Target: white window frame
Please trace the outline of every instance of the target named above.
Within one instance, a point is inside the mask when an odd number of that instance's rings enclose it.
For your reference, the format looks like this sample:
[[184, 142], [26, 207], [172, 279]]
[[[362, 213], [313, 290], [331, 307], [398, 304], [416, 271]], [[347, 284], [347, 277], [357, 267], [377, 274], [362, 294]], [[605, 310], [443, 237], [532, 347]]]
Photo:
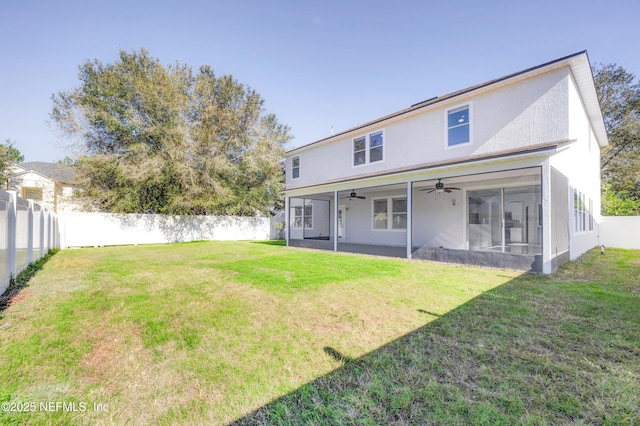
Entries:
[[[293, 229], [306, 229], [313, 230], [313, 226], [314, 222], [313, 217], [313, 204], [305, 204], [297, 205], [293, 206], [293, 226], [292, 224]], [[304, 224], [306, 218], [311, 218], [311, 227], [305, 227]], [[300, 219], [301, 226], [296, 226], [296, 218]], [[311, 210], [311, 214], [307, 216], [306, 212], [307, 206]], [[296, 208], [301, 208], [301, 214], [297, 214]]]
[[[394, 214], [403, 214], [407, 215], [408, 212], [393, 212], [393, 200], [403, 200], [407, 201], [407, 196], [390, 196], [388, 197], [380, 197], [372, 198], [371, 203], [371, 230], [375, 232], [406, 232], [408, 227], [400, 228], [395, 228], [393, 225], [393, 218]], [[386, 228], [376, 228], [375, 225], [376, 224], [375, 217], [375, 202], [381, 200], [386, 201], [386, 211], [387, 219], [386, 217], [387, 224]]]
[[[297, 206], [292, 206], [293, 208], [292, 227], [295, 229], [303, 229], [304, 221], [304, 205], [295, 205]], [[299, 227], [296, 223], [296, 219], [299, 218], [300, 220], [300, 225]], [[296, 213], [298, 208], [300, 208], [300, 214]]]
[[[292, 157], [291, 170], [291, 174], [292, 180], [296, 180], [300, 178], [300, 156], [294, 156], [296, 157]], [[297, 178], [294, 174], [294, 170], [296, 169], [298, 170], [298, 174]], [[298, 164], [296, 168], [295, 163], [296, 158], [298, 160]]]
[[[25, 186], [21, 188], [21, 198], [33, 200], [37, 202], [43, 202], [44, 192], [42, 187], [31, 187]], [[39, 193], [39, 198], [33, 198], [32, 194], [35, 193]], [[28, 196], [32, 195], [31, 197]]]
[[587, 220], [586, 210], [585, 195], [584, 193], [581, 193], [581, 216], [582, 214], [581, 221], [581, 228], [583, 232], [585, 232], [587, 228], [586, 224]]
[[[460, 147], [468, 146], [473, 144], [473, 101], [463, 103], [459, 104], [446, 109], [444, 112], [444, 145], [445, 149], [454, 149]], [[449, 127], [448, 123], [449, 113], [460, 109], [464, 108], [468, 108], [469, 119], [467, 124], [469, 129], [469, 141], [467, 142], [453, 145], [449, 145]], [[459, 127], [455, 126], [451, 128]]]
[[[367, 156], [368, 146], [366, 134], [362, 136], [359, 136], [352, 139], [352, 144], [351, 148], [352, 153], [351, 157], [352, 167], [359, 167], [363, 166], [367, 164]], [[360, 164], [355, 164], [355, 159], [356, 153], [361, 153], [364, 152], [364, 162]], [[360, 139], [364, 140], [364, 145], [363, 149], [356, 151], [355, 147], [356, 141], [362, 140]]]
[[[394, 226], [394, 220], [396, 215], [400, 215], [404, 214], [405, 218], [405, 224], [408, 219], [408, 213], [406, 208], [407, 202], [407, 197], [393, 197], [390, 202], [391, 206], [391, 229], [394, 230], [406, 230], [407, 228], [406, 223], [404, 228], [398, 228]], [[405, 204], [405, 210], [403, 211], [399, 211], [397, 212], [393, 210], [393, 202], [397, 200], [404, 200]]]
[[574, 233], [582, 233], [586, 232], [587, 228], [587, 212], [585, 200], [585, 194], [578, 190], [579, 189], [573, 188], [573, 199]]
[[[367, 133], [356, 136], [351, 139], [351, 162], [352, 168], [356, 168], [361, 167], [372, 164], [380, 164], [385, 162], [386, 158], [386, 137], [384, 129], [379, 129]], [[382, 158], [383, 159], [371, 162], [371, 152], [372, 148], [377, 148], [371, 146], [371, 137], [380, 134], [382, 138]], [[364, 148], [365, 156], [365, 162], [359, 165], [354, 164], [355, 156], [356, 152], [361, 152], [363, 150], [355, 151], [355, 142], [360, 139], [364, 139], [365, 144]]]

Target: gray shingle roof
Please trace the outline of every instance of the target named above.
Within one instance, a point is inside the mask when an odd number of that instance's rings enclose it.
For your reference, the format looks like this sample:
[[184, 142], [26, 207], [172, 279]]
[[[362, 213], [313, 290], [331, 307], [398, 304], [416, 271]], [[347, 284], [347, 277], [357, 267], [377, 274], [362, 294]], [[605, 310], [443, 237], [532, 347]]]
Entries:
[[36, 172], [48, 177], [62, 184], [72, 184], [75, 176], [75, 171], [72, 167], [59, 163], [43, 162], [39, 162], [27, 162], [19, 163], [19, 166]]

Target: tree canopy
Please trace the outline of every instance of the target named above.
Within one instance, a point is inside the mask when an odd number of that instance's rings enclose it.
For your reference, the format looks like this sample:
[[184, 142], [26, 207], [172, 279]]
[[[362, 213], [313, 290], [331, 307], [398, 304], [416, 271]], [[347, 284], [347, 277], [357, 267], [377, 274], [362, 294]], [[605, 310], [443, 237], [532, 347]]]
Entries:
[[640, 214], [640, 84], [636, 80], [635, 76], [616, 64], [599, 64], [594, 66], [594, 78], [609, 140], [610, 146], [602, 150], [601, 159], [603, 186], [603, 215], [621, 215]]
[[11, 170], [12, 163], [19, 163], [24, 161], [24, 157], [20, 151], [15, 147], [15, 142], [10, 139], [6, 139], [4, 143], [0, 145], [0, 179], [6, 182], [10, 175], [12, 171]]
[[210, 66], [203, 66], [196, 72], [188, 65], [177, 63], [165, 66], [145, 49], [131, 52], [120, 51], [118, 59], [109, 64], [86, 60], [79, 68], [80, 85], [71, 90], [53, 95], [52, 121], [65, 135], [78, 139], [83, 150], [76, 163], [77, 181], [81, 196], [105, 211], [127, 213], [214, 214], [251, 215], [264, 211], [279, 201], [283, 183], [282, 156], [285, 144], [290, 139], [289, 128], [279, 123], [274, 115], [265, 113], [263, 99], [256, 91], [238, 82], [230, 75], [216, 76]]

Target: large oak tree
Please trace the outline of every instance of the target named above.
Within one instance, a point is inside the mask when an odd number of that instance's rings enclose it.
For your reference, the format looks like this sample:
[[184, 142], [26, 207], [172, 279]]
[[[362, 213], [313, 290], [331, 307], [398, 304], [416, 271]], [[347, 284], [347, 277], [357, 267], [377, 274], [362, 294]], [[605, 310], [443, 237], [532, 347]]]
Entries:
[[640, 215], [640, 84], [636, 81], [635, 76], [616, 64], [599, 64], [594, 67], [594, 78], [609, 140], [610, 146], [602, 150], [601, 159], [603, 186], [603, 214], [610, 215]]
[[285, 143], [290, 139], [289, 128], [279, 123], [274, 115], [265, 113], [262, 96], [229, 75], [217, 76], [209, 66], [203, 66], [195, 73], [190, 66], [178, 63], [166, 67], [144, 49], [132, 52], [120, 51], [119, 58], [112, 63], [104, 64], [97, 60], [85, 61], [79, 68], [80, 84], [73, 89], [53, 95], [52, 121], [66, 136], [78, 139], [83, 151], [77, 162], [77, 184], [83, 197], [101, 210], [124, 213], [210, 214], [255, 215], [278, 203], [283, 184], [281, 160]]

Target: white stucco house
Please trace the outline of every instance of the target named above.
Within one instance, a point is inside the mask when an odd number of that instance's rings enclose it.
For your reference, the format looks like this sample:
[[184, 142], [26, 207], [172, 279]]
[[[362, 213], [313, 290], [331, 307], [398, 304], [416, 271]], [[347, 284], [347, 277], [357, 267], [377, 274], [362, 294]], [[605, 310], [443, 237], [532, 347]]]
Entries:
[[79, 206], [73, 199], [74, 186], [73, 181], [75, 174], [73, 168], [59, 163], [45, 162], [24, 162], [12, 165], [12, 176], [8, 180], [6, 189], [15, 191], [19, 197], [33, 200], [56, 213], [79, 210]]
[[565, 261], [575, 258], [598, 244], [598, 226], [600, 219], [600, 151], [608, 142], [587, 53], [581, 52], [525, 70], [419, 103], [397, 112], [315, 142], [291, 150], [286, 153], [286, 239], [289, 246], [305, 247], [504, 267], [550, 273]]

